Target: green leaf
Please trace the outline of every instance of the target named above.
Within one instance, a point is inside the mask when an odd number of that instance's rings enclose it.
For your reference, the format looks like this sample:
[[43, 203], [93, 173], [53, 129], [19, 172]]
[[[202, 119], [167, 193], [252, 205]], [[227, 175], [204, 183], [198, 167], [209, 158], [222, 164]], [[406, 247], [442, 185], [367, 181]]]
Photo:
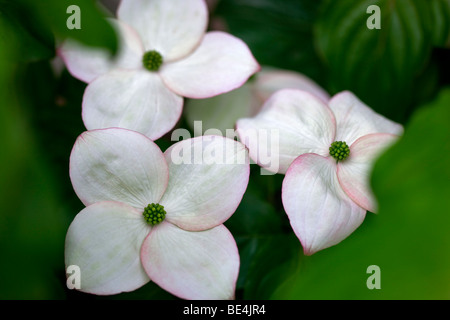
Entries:
[[[365, 0], [345, 1], [325, 1], [315, 27], [315, 36], [318, 49], [329, 70], [330, 84], [333, 91], [351, 90], [374, 109], [396, 121], [403, 122], [408, 108], [415, 103], [417, 88], [412, 89], [416, 80], [427, 66], [433, 45], [444, 41], [449, 34], [450, 11], [446, 1], [401, 0]], [[367, 20], [376, 13], [367, 13], [367, 9], [371, 4], [380, 7], [380, 29], [368, 29]]]
[[[271, 297], [275, 299], [450, 299], [450, 216], [447, 211], [450, 206], [450, 128], [447, 123], [450, 118], [450, 88], [440, 94], [438, 99], [429, 105], [424, 106], [415, 113], [405, 130], [404, 136], [377, 161], [373, 173], [373, 188], [379, 203], [379, 215], [370, 214], [356, 232], [339, 244], [308, 257], [304, 257], [296, 272], [281, 285], [277, 289]], [[371, 275], [366, 269], [373, 264], [380, 267], [380, 289], [369, 289], [365, 283]]]
[[10, 1], [0, 1], [0, 42], [11, 45], [14, 44], [16, 50], [15, 59], [22, 61], [35, 61], [44, 59], [48, 59], [54, 56], [54, 44], [53, 37], [49, 31], [45, 29], [37, 18], [22, 7], [19, 3]]
[[[65, 276], [64, 271], [63, 253], [65, 232], [69, 223], [65, 204], [61, 199], [58, 183], [53, 170], [45, 157], [45, 152], [39, 148], [30, 120], [30, 116], [20, 98], [30, 93], [24, 91], [17, 84], [15, 77], [20, 71], [13, 62], [17, 57], [12, 49], [17, 46], [11, 42], [6, 45], [0, 42], [0, 95], [2, 99], [2, 106], [0, 110], [0, 135], [2, 143], [0, 158], [0, 250], [2, 256], [0, 271], [2, 282], [0, 289], [0, 299], [56, 299], [64, 295], [64, 288], [61, 284]], [[12, 37], [12, 41], [18, 40]]]
[[48, 0], [44, 2], [38, 2], [30, 0], [22, 0], [12, 1], [0, 0], [0, 7], [0, 41], [6, 44], [15, 43], [16, 49], [15, 60], [21, 62], [33, 62], [54, 57], [55, 53], [55, 36], [59, 42], [68, 37], [77, 40], [87, 45], [107, 48], [114, 54], [117, 49], [117, 37], [114, 30], [109, 23], [105, 20], [106, 14], [101, 8], [97, 7], [93, 1], [85, 0], [76, 1], [81, 13], [81, 30], [69, 29], [66, 24], [67, 20], [70, 16], [66, 11], [73, 2], [66, 0]]
[[290, 270], [296, 266], [297, 261], [290, 258], [300, 255], [301, 251], [298, 239], [290, 231], [289, 222], [279, 200], [283, 175], [269, 175], [261, 176], [259, 168], [255, 164], [252, 168], [251, 176], [247, 190], [238, 208], [231, 218], [225, 223], [235, 238], [239, 249], [241, 264], [237, 287], [237, 297], [247, 299], [266, 299]]
[[246, 1], [236, 0], [221, 0], [213, 16], [223, 19], [230, 32], [240, 38], [247, 43], [255, 57], [261, 65], [268, 65], [283, 69], [293, 70], [303, 73], [321, 84], [323, 77], [321, 62], [314, 48], [312, 31], [317, 9], [321, 1], [299, 0], [285, 0], [281, 1], [267, 0]]
[[238, 238], [238, 243], [240, 250], [241, 260], [244, 255], [246, 264], [241, 272], [246, 271], [246, 274], [240, 274], [240, 279], [245, 280], [243, 284], [244, 288], [243, 298], [251, 300], [258, 299], [269, 299], [273, 291], [278, 287], [279, 283], [283, 280], [297, 268], [300, 261], [301, 251], [301, 247], [297, 238], [291, 233], [285, 233], [281, 234], [277, 234], [257, 236], [245, 239]]
[[398, 283], [405, 283], [405, 289], [408, 289], [407, 296], [421, 298], [450, 299], [450, 217], [448, 209], [450, 205], [450, 128], [447, 123], [450, 118], [450, 88], [442, 91], [436, 100], [420, 109], [414, 116], [406, 131], [405, 135], [398, 144], [383, 156], [376, 164], [373, 175], [373, 189], [380, 203], [380, 213], [389, 217], [389, 222], [396, 226], [401, 236], [393, 247], [399, 249], [396, 254], [392, 251], [392, 263], [398, 263], [397, 269], [404, 268], [404, 273], [399, 272], [395, 275]]
[[431, 19], [427, 25], [432, 29], [432, 36], [433, 44], [437, 46], [442, 47], [450, 44], [450, 0], [438, 0], [434, 1], [430, 1], [431, 11]]
[[[36, 21], [34, 25], [45, 28], [51, 31], [58, 40], [62, 40], [66, 38], [72, 38], [80, 42], [89, 46], [102, 47], [109, 49], [114, 54], [117, 49], [117, 36], [112, 26], [106, 20], [107, 13], [97, 5], [95, 1], [85, 0], [79, 0], [75, 2], [68, 0], [49, 0], [45, 1], [23, 0], [16, 1], [20, 3], [22, 12], [35, 17]], [[81, 29], [69, 29], [66, 22], [73, 13], [67, 13], [67, 8], [75, 3], [80, 9]]]

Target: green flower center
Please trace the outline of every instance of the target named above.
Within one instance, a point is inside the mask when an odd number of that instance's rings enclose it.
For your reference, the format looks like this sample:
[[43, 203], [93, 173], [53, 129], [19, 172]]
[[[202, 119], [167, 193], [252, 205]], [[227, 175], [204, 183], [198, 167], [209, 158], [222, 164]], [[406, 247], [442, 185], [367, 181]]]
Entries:
[[163, 59], [160, 53], [156, 51], [152, 50], [145, 53], [143, 57], [143, 64], [146, 69], [153, 72], [158, 71], [163, 62]]
[[143, 215], [147, 223], [153, 226], [160, 223], [165, 219], [166, 211], [164, 210], [164, 206], [163, 206], [159, 204], [151, 203], [144, 210]]
[[336, 141], [331, 144], [331, 145], [329, 149], [329, 154], [337, 161], [341, 161], [347, 159], [350, 153], [350, 149], [346, 142], [342, 141]]

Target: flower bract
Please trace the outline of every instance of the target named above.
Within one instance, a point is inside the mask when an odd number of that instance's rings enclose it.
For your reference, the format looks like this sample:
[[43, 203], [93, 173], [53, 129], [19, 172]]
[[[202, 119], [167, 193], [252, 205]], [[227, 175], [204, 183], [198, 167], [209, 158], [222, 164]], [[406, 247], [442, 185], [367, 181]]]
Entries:
[[302, 244], [305, 254], [309, 255], [338, 243], [351, 234], [364, 220], [366, 211], [377, 212], [377, 205], [370, 188], [370, 175], [373, 163], [382, 151], [395, 141], [403, 131], [402, 126], [373, 111], [352, 93], [345, 91], [334, 96], [327, 103], [310, 93], [302, 90], [284, 89], [274, 93], [255, 117], [240, 119], [237, 123], [237, 128], [241, 141], [249, 147], [250, 156], [257, 164], [264, 165], [258, 158], [258, 151], [269, 148], [264, 144], [266, 140], [258, 138], [262, 131], [278, 130], [279, 138], [276, 149], [265, 153], [277, 159], [280, 164], [276, 173], [285, 174], [282, 189], [282, 202], [293, 229]]
[[118, 6], [117, 17], [108, 19], [116, 30], [119, 38], [119, 53], [112, 58], [106, 50], [87, 47], [70, 40], [65, 42], [59, 49], [59, 53], [72, 75], [88, 84], [83, 97], [82, 115], [85, 126], [89, 130], [113, 127], [121, 127], [140, 132], [154, 140], [162, 136], [172, 129], [178, 121], [182, 113], [184, 97], [198, 99], [210, 97], [230, 91], [243, 85], [252, 74], [258, 71], [260, 67], [247, 46], [243, 41], [227, 33], [219, 31], [207, 32], [208, 10], [204, 0], [122, 0]]
[[[135, 290], [151, 280], [170, 293], [184, 299], [233, 299], [239, 270], [240, 260], [235, 240], [223, 223], [234, 213], [247, 187], [249, 176], [248, 154], [244, 144], [218, 136], [208, 136], [185, 140], [176, 143], [163, 153], [155, 143], [140, 133], [120, 128], [88, 130], [77, 139], [70, 158], [70, 175], [73, 187], [80, 199], [86, 207], [77, 215], [67, 231], [65, 251], [65, 265], [78, 265], [81, 271], [81, 291], [99, 295], [108, 295]], [[174, 161], [182, 152], [185, 159], [197, 161]]]
[[[209, 98], [203, 99], [189, 99], [186, 104], [185, 115], [189, 125], [194, 128], [194, 134], [200, 135], [209, 129], [215, 130], [217, 134], [225, 134], [226, 130], [230, 130], [235, 128], [236, 121], [241, 118], [253, 117], [258, 113], [262, 105], [272, 94], [281, 89], [291, 88], [292, 89], [299, 89], [310, 92], [326, 102], [330, 99], [328, 93], [308, 77], [300, 73], [288, 70], [280, 69], [267, 66], [263, 66], [261, 70], [242, 86], [230, 92]], [[202, 133], [195, 130], [195, 121], [202, 121]]]

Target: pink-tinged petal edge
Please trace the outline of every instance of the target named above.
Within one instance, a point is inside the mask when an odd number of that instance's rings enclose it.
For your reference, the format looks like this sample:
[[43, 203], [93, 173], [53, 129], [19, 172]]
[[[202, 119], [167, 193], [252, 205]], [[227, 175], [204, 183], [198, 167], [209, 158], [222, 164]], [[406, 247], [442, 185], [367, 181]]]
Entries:
[[335, 115], [337, 127], [336, 136], [336, 141], [345, 141], [349, 145], [353, 144], [357, 139], [367, 134], [380, 133], [388, 133], [397, 135], [401, 135], [403, 132], [403, 126], [375, 112], [375, 111], [365, 104], [350, 91], [343, 91], [333, 96], [330, 100], [328, 105]]
[[272, 94], [279, 90], [286, 89], [297, 89], [307, 91], [314, 95], [325, 103], [328, 103], [330, 98], [329, 94], [314, 81], [306, 76], [300, 73], [288, 70], [278, 69], [264, 66], [257, 76], [254, 85], [255, 93], [262, 102], [266, 101]]
[[356, 140], [350, 147], [350, 154], [347, 160], [338, 163], [337, 169], [337, 173], [340, 184], [348, 196], [357, 204], [368, 211], [375, 213], [377, 212], [377, 203], [370, 186], [370, 176], [374, 163], [380, 154], [396, 141], [399, 137], [395, 135], [387, 133], [377, 133], [363, 136]]
[[108, 202], [98, 202], [87, 207], [76, 215], [68, 230], [65, 241], [65, 267], [74, 266], [79, 267], [81, 286], [76, 290], [97, 295], [109, 295], [133, 291], [150, 281], [142, 266], [140, 258], [141, 245], [150, 232], [150, 228], [144, 221], [140, 212], [134, 208], [123, 203], [106, 201]]
[[239, 273], [240, 259], [236, 243], [232, 235], [225, 226], [221, 225], [205, 231], [193, 232], [183, 230], [165, 221], [152, 229], [149, 235], [144, 241], [141, 250], [141, 260], [144, 268], [151, 280], [167, 291], [182, 299], [199, 300], [217, 300], [234, 299], [237, 278]]
[[260, 66], [253, 56], [247, 45], [241, 40], [227, 33], [219, 31], [211, 31], [206, 34], [199, 46], [193, 53], [183, 59], [163, 65], [160, 71], [162, 77], [167, 86], [172, 90], [181, 96], [196, 99], [208, 98], [231, 91], [240, 87], [247, 81], [249, 77], [260, 70]]
[[285, 174], [292, 162], [300, 155], [306, 153], [315, 153], [326, 156], [330, 145], [334, 140], [336, 125], [333, 113], [324, 102], [309, 92], [297, 89], [283, 89], [276, 92], [267, 100], [258, 114], [251, 118], [238, 119], [236, 126], [240, 139], [249, 149], [250, 158], [258, 164], [271, 172]]
[[[117, 201], [126, 203], [136, 208], [143, 208], [149, 203], [159, 201], [167, 187], [169, 179], [168, 167], [162, 152], [156, 144], [147, 137], [137, 132], [121, 128], [109, 128], [87, 131], [81, 134], [77, 139], [71, 152], [69, 166], [69, 175], [75, 192], [79, 198], [86, 206], [101, 201]], [[132, 192], [128, 192], [131, 187]]]
[[117, 69], [99, 77], [88, 85], [83, 96], [82, 107], [82, 118], [85, 125], [88, 130], [116, 127], [124, 128], [140, 132], [153, 140], [157, 140], [175, 127], [181, 116], [183, 108], [184, 99], [166, 87], [157, 73], [153, 73], [146, 70], [127, 70]]
[[240, 203], [247, 188], [250, 172], [248, 152], [244, 145], [234, 140], [220, 136], [202, 136], [177, 142], [167, 149], [164, 154], [169, 167], [169, 183], [166, 191], [161, 200], [161, 204], [165, 206], [167, 213], [166, 219], [172, 223], [183, 229], [193, 231], [202, 231], [219, 225], [226, 221], [236, 210]]
[[142, 65], [142, 56], [144, 52], [144, 48], [140, 38], [133, 28], [121, 21], [111, 18], [107, 19], [113, 26], [118, 34], [118, 51], [114, 57], [106, 49], [86, 46], [81, 44], [70, 39], [66, 39], [57, 49], [57, 55], [61, 58], [71, 75], [81, 81], [89, 83], [98, 77], [116, 68], [127, 69], [131, 70], [140, 68]]
[[303, 154], [296, 159], [289, 168], [283, 181], [282, 190], [282, 202], [294, 232], [299, 239], [303, 247], [305, 255], [311, 255], [319, 251], [337, 244], [346, 238], [361, 225], [365, 217], [365, 210], [360, 207], [349, 198], [340, 187], [336, 173], [336, 165], [334, 159], [326, 158], [316, 154]]
[[199, 44], [206, 31], [208, 24], [208, 10], [205, 0], [200, 0], [122, 0], [118, 8], [117, 13], [119, 19], [128, 23], [140, 34], [146, 50], [156, 50], [162, 55], [165, 62], [170, 62], [178, 60], [190, 54]]

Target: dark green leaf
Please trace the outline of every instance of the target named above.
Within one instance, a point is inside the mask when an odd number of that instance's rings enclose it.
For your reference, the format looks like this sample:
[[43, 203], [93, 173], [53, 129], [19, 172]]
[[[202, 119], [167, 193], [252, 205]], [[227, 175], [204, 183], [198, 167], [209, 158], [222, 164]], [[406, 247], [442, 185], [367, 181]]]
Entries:
[[433, 44], [437, 46], [444, 46], [450, 44], [450, 0], [436, 0], [434, 1], [430, 1], [431, 11], [431, 19], [428, 25], [431, 28]]
[[265, 0], [242, 1], [238, 0], [221, 0], [216, 11], [216, 15], [224, 19], [230, 32], [245, 41], [260, 64], [273, 66], [284, 69], [294, 70], [302, 73], [321, 83], [323, 79], [320, 60], [315, 51], [312, 34], [312, 29], [317, 9], [321, 1], [299, 0], [285, 0], [281, 1]]
[[[321, 9], [321, 13], [315, 27], [317, 47], [329, 70], [332, 91], [351, 90], [374, 109], [394, 120], [401, 122], [405, 121], [407, 109], [416, 103], [418, 95], [425, 95], [414, 84], [417, 78], [421, 75], [428, 63], [433, 44], [443, 42], [448, 36], [448, 26], [450, 11], [443, 1], [404, 0], [400, 1], [390, 0], [366, 0], [352, 1], [345, 0], [341, 1], [326, 1]], [[369, 29], [366, 25], [367, 21], [374, 13], [367, 13], [367, 8], [371, 5], [377, 5], [380, 9], [380, 29]]]
[[[18, 47], [12, 42], [6, 46], [0, 42], [0, 95], [2, 99], [2, 106], [0, 110], [0, 135], [2, 143], [2, 151], [0, 155], [0, 251], [2, 255], [0, 270], [2, 281], [0, 288], [0, 298], [5, 299], [57, 299], [63, 295], [64, 273], [64, 264], [63, 253], [65, 232], [69, 223], [65, 204], [61, 199], [55, 174], [36, 141], [28, 111], [20, 102], [20, 97], [27, 95], [17, 84], [15, 75], [23, 71], [13, 61], [18, 58], [12, 48]], [[13, 37], [12, 41], [21, 41]]]
[[[98, 6], [95, 1], [87, 0], [79, 0], [75, 2], [68, 0], [49, 0], [45, 1], [23, 0], [16, 1], [21, 4], [23, 12], [34, 16], [37, 24], [48, 29], [55, 35], [58, 40], [62, 40], [69, 37], [89, 46], [102, 47], [109, 49], [113, 54], [117, 49], [117, 37], [113, 28], [106, 20], [107, 13]], [[81, 29], [68, 29], [67, 22], [72, 13], [67, 13], [67, 8], [72, 5], [77, 5], [80, 9], [81, 25]]]
[[54, 56], [54, 44], [53, 37], [49, 31], [43, 27], [39, 20], [20, 5], [20, 3], [9, 1], [11, 2], [2, 1], [0, 4], [0, 42], [9, 47], [15, 46], [14, 50], [16, 51], [14, 58], [21, 62], [38, 61], [36, 60], [48, 59]]
[[225, 224], [230, 230], [236, 239], [239, 250], [241, 262], [239, 277], [237, 285], [238, 291], [238, 298], [253, 299], [263, 299], [268, 298], [273, 290], [291, 269], [299, 262], [291, 257], [298, 257], [301, 250], [299, 241], [291, 231], [288, 220], [280, 201], [280, 192], [283, 175], [260, 175], [259, 167], [255, 165], [252, 169], [251, 178], [246, 192], [239, 207], [233, 215]]
[[[304, 258], [295, 275], [278, 288], [272, 298], [283, 299], [450, 299], [450, 293], [450, 216], [447, 211], [450, 206], [450, 128], [447, 123], [450, 118], [450, 89], [446, 89], [432, 105], [425, 106], [416, 112], [406, 128], [404, 136], [377, 161], [373, 174], [373, 188], [379, 202], [379, 214], [375, 216], [371, 214], [357, 231], [338, 245]], [[366, 269], [371, 265], [379, 265], [381, 289], [369, 289], [365, 283], [371, 274]]]

